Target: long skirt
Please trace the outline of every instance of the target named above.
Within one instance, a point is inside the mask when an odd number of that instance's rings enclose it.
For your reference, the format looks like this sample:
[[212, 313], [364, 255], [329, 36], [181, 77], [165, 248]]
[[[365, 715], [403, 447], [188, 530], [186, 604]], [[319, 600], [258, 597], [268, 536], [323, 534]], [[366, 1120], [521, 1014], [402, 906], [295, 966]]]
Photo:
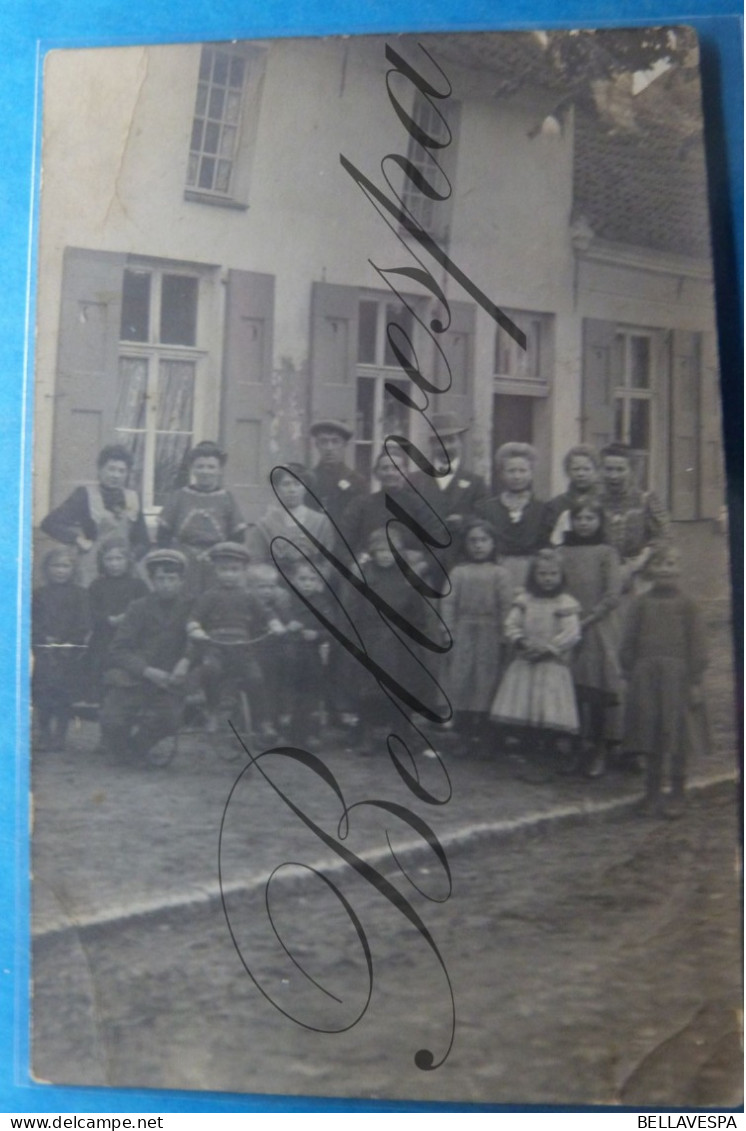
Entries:
[[452, 649], [444, 658], [442, 666], [443, 684], [454, 711], [488, 712], [498, 688], [502, 668], [501, 625], [493, 622], [493, 618], [479, 620], [471, 616], [463, 620], [454, 628]]
[[500, 555], [496, 561], [507, 570], [513, 590], [514, 595], [525, 587], [526, 579], [531, 561], [531, 555]]
[[510, 664], [500, 685], [490, 713], [492, 718], [500, 722], [575, 733], [579, 731], [579, 720], [573, 682], [570, 672], [563, 661], [552, 659], [541, 660], [533, 663], [522, 657], [518, 657]]
[[655, 657], [641, 660], [635, 665], [629, 684], [625, 713], [624, 744], [627, 749], [639, 753], [669, 752], [683, 745], [690, 687], [686, 662], [673, 657]]

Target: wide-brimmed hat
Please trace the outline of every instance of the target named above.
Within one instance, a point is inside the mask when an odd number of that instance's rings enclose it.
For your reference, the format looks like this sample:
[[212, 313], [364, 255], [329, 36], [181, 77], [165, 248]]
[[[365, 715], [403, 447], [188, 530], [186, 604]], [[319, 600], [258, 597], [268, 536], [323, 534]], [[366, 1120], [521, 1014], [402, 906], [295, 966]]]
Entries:
[[236, 560], [247, 564], [250, 560], [250, 554], [247, 548], [242, 544], [234, 542], [223, 542], [213, 545], [208, 551], [208, 556], [211, 561], [224, 560]]
[[442, 413], [435, 413], [431, 418], [431, 424], [434, 430], [441, 439], [462, 434], [469, 430], [469, 425], [464, 423], [454, 412], [444, 412]]
[[353, 432], [347, 425], [340, 421], [335, 419], [322, 419], [314, 422], [310, 428], [310, 433], [313, 438], [321, 432], [331, 432], [342, 436], [345, 441], [349, 441], [353, 437]]
[[187, 567], [187, 560], [184, 554], [177, 550], [168, 548], [159, 548], [151, 551], [144, 557], [143, 563], [149, 574], [156, 566], [163, 565], [175, 566], [180, 573], [184, 573]]

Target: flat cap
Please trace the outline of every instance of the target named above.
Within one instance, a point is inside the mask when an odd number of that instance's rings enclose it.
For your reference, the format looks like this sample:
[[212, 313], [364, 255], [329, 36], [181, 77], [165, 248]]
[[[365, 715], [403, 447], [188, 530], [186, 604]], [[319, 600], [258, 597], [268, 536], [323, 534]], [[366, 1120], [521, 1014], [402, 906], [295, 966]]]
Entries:
[[184, 554], [177, 550], [169, 548], [158, 548], [151, 551], [144, 557], [143, 562], [145, 567], [149, 572], [157, 566], [162, 565], [168, 565], [177, 567], [178, 571], [184, 573], [187, 567], [187, 560]]
[[208, 557], [213, 561], [223, 559], [228, 559], [237, 560], [248, 564], [251, 556], [247, 548], [242, 544], [235, 542], [221, 542], [212, 546], [208, 551]]
[[331, 432], [339, 435], [343, 437], [345, 441], [349, 441], [353, 435], [352, 430], [345, 424], [339, 420], [331, 419], [323, 419], [313, 422], [310, 428], [310, 433], [312, 437], [316, 436], [319, 432]]

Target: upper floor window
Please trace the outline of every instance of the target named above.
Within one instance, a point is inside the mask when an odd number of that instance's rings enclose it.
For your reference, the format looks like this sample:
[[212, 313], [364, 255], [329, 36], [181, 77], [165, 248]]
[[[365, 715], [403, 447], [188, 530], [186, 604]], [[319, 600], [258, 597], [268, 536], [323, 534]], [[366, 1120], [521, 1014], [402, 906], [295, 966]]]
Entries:
[[248, 175], [264, 62], [264, 50], [248, 45], [215, 44], [202, 46], [186, 179], [187, 199], [222, 204], [245, 205], [248, 198]]
[[200, 189], [229, 194], [240, 122], [246, 65], [245, 59], [224, 49], [204, 46], [202, 52], [194, 117], [192, 128], [187, 184]]
[[494, 374], [497, 384], [505, 383], [515, 387], [513, 391], [519, 391], [518, 385], [522, 386], [524, 391], [548, 392], [553, 365], [552, 356], [553, 315], [515, 310], [505, 310], [505, 314], [526, 334], [526, 349], [522, 348], [515, 339], [500, 326], [496, 326], [494, 356]]
[[421, 227], [431, 235], [443, 237], [447, 235], [451, 213], [453, 179], [456, 162], [457, 128], [460, 105], [447, 100], [435, 105], [426, 97], [417, 93], [411, 118], [422, 133], [444, 148], [432, 148], [421, 143], [410, 132], [407, 159], [437, 195], [433, 197], [419, 187], [410, 176], [405, 174], [401, 201]]

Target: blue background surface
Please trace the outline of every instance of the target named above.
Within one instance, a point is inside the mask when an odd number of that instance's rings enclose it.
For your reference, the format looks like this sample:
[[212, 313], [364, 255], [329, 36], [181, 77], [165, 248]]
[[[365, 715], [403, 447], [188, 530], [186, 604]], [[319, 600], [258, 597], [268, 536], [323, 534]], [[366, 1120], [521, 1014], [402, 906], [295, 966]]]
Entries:
[[[54, 1087], [32, 1083], [28, 1075], [28, 856], [27, 681], [29, 561], [34, 300], [37, 243], [40, 83], [44, 53], [52, 48], [346, 33], [611, 26], [651, 23], [691, 23], [700, 35], [707, 153], [715, 263], [734, 560], [735, 624], [742, 625], [743, 393], [743, 35], [741, 11], [734, 0], [628, 0], [624, 5], [606, 0], [349, 0], [128, 0], [0, 0], [0, 195], [5, 288], [0, 311], [0, 649], [2, 655], [0, 790], [0, 1112], [35, 1112], [406, 1111], [449, 1110], [439, 1105], [290, 1099], [278, 1097]], [[499, 1111], [500, 1107], [474, 1107], [473, 1111]]]

